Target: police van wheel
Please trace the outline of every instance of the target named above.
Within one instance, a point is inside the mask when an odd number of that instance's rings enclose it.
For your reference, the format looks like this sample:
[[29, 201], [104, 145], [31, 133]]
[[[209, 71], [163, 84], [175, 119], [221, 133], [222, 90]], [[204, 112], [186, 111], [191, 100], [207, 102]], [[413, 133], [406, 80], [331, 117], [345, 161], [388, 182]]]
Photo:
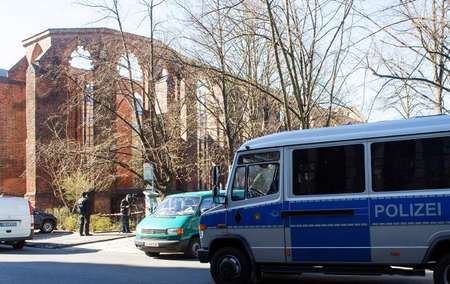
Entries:
[[450, 255], [445, 255], [442, 259], [438, 261], [435, 267], [433, 275], [434, 281], [435, 284], [449, 284], [450, 282]]
[[225, 247], [215, 252], [211, 260], [211, 274], [215, 282], [219, 284], [238, 284], [249, 283], [251, 282], [252, 268], [251, 263], [248, 257], [243, 253], [237, 249], [233, 247]]

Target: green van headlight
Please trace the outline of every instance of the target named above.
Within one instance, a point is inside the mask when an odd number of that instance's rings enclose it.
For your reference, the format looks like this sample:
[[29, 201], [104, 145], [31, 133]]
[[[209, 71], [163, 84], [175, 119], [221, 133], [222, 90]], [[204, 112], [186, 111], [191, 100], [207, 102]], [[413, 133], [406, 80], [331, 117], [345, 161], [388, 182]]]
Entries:
[[179, 236], [183, 235], [184, 231], [184, 229], [182, 228], [171, 228], [173, 229], [168, 229], [167, 232], [168, 235], [181, 235]]

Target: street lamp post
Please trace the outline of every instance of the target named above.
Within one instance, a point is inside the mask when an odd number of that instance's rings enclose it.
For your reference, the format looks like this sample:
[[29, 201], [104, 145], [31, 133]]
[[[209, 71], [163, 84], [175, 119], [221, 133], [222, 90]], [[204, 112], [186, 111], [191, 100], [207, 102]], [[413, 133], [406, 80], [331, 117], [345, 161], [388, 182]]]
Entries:
[[147, 216], [151, 215], [154, 211], [157, 205], [157, 197], [160, 195], [155, 191], [154, 186], [154, 168], [153, 164], [149, 162], [145, 162], [143, 167], [144, 171], [144, 181], [145, 181], [151, 184], [147, 184], [145, 190], [143, 191], [145, 198], [145, 216]]

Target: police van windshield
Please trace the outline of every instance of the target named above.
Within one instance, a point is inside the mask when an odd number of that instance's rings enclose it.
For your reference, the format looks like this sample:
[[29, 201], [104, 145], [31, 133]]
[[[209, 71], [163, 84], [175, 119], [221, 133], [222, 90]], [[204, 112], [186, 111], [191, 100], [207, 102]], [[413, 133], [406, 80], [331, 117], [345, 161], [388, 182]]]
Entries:
[[176, 197], [169, 197], [165, 198], [162, 202], [156, 209], [154, 215], [157, 216], [174, 216], [191, 215], [195, 213], [200, 203], [200, 197], [182, 197], [178, 196]]
[[231, 196], [233, 201], [241, 200], [260, 197], [278, 193], [279, 189], [279, 152], [273, 151], [274, 152], [269, 152], [241, 155], [238, 159], [238, 165], [236, 168], [232, 188]]

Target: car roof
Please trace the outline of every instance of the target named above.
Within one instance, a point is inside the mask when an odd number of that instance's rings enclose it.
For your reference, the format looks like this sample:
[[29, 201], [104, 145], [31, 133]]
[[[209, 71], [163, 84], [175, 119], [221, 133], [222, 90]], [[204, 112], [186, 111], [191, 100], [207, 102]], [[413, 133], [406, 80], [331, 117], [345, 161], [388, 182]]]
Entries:
[[173, 194], [166, 196], [169, 197], [203, 197], [212, 196], [212, 191], [196, 191], [192, 192], [186, 192]]
[[421, 117], [410, 119], [385, 121], [370, 123], [321, 128], [283, 132], [269, 135], [250, 140], [245, 143], [240, 147], [239, 151], [278, 147], [294, 145], [309, 144], [328, 142], [333, 142], [351, 140], [357, 140], [384, 137], [400, 136], [418, 134], [423, 134], [441, 132], [450, 132], [450, 115], [437, 115], [433, 116]]

